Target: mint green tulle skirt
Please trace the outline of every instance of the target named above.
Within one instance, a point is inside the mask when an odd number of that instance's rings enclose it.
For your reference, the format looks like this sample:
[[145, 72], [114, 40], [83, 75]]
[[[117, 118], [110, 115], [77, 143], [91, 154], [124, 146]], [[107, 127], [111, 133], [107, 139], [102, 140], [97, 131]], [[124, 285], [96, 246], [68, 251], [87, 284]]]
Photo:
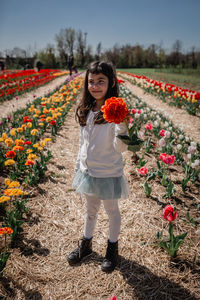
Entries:
[[89, 175], [78, 170], [75, 175], [74, 178], [72, 186], [76, 191], [82, 194], [88, 194], [97, 196], [98, 198], [103, 200], [116, 199], [124, 198], [124, 199], [128, 198], [129, 192], [129, 188], [127, 180], [125, 176], [123, 175], [119, 177], [115, 177], [101, 178], [93, 177]]

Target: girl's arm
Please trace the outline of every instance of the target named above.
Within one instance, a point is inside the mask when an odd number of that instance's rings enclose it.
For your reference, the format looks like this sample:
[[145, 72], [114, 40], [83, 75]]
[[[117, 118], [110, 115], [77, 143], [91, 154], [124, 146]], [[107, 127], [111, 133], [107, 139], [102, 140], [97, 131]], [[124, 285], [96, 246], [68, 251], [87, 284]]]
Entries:
[[75, 172], [77, 172], [80, 167], [80, 155], [82, 143], [83, 143], [82, 132], [81, 128], [80, 128], [79, 143], [79, 148], [76, 162], [75, 167]]
[[123, 122], [119, 124], [115, 124], [115, 131], [114, 144], [114, 148], [119, 152], [123, 152], [127, 150], [128, 146], [129, 145], [127, 145], [120, 140], [117, 136], [120, 135], [128, 135], [127, 127], [125, 123], [126, 122]]

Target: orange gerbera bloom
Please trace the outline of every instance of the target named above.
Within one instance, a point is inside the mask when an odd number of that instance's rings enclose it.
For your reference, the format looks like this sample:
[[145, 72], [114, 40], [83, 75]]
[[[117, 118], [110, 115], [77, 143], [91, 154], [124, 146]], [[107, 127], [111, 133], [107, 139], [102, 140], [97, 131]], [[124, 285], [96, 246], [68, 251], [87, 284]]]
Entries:
[[129, 111], [126, 105], [126, 104], [122, 98], [112, 97], [105, 101], [105, 105], [102, 106], [101, 111], [103, 112], [103, 116], [106, 121], [110, 123], [113, 123], [118, 124], [122, 122], [128, 113]]

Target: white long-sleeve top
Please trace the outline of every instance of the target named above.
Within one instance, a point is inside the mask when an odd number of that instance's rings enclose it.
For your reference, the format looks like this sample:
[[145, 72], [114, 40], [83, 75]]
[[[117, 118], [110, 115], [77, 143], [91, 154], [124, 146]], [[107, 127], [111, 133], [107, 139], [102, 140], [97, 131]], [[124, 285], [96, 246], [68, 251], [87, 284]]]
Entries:
[[122, 123], [118, 124], [111, 123], [101, 124], [94, 124], [94, 117], [97, 112], [90, 111], [87, 118], [86, 126], [81, 127], [80, 133], [79, 150], [75, 170], [76, 172], [79, 168], [83, 173], [87, 173], [91, 176], [100, 178], [111, 177], [120, 177], [123, 173], [123, 167], [122, 152], [127, 150], [127, 145], [122, 142], [116, 135], [127, 135], [127, 131], [126, 124]]

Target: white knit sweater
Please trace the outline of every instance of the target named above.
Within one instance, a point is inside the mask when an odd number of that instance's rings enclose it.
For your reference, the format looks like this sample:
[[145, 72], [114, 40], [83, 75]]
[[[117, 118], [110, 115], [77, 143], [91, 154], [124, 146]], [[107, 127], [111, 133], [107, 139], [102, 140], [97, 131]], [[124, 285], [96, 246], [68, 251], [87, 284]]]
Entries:
[[116, 124], [112, 123], [100, 124], [94, 124], [94, 117], [97, 112], [90, 111], [88, 115], [87, 120], [86, 126], [81, 127], [80, 134], [79, 150], [75, 170], [76, 172], [79, 168], [83, 173], [87, 173], [93, 177], [103, 178], [110, 177], [118, 177], [123, 175], [123, 167], [122, 152], [127, 150], [127, 145], [122, 142], [116, 135], [127, 135], [127, 129], [125, 123]]

